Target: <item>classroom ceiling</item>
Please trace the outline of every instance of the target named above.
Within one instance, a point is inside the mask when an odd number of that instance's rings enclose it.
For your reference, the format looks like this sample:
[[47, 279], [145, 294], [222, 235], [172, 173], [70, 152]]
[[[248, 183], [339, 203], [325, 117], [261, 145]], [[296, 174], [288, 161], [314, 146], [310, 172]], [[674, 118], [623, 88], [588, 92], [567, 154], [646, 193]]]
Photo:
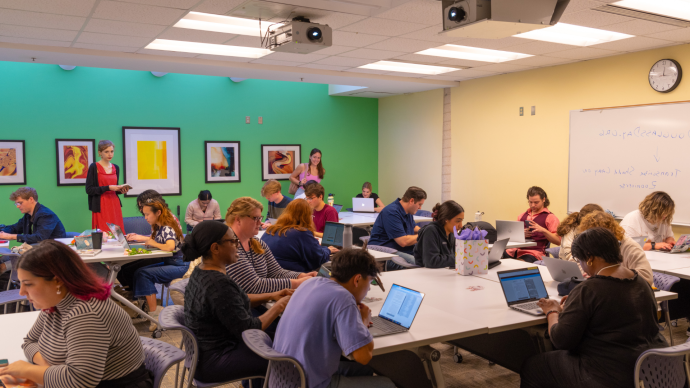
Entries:
[[[275, 9], [290, 9], [291, 17], [302, 14], [310, 17], [312, 21], [333, 27], [333, 46], [310, 54], [273, 53], [257, 59], [152, 50], [144, 48], [155, 39], [164, 39], [260, 48], [258, 37], [172, 27], [190, 11], [224, 15], [241, 16], [262, 3], [271, 6], [270, 2], [255, 0], [0, 0], [0, 60], [210, 75], [361, 86], [366, 89], [346, 90], [338, 95], [377, 97], [428, 90], [457, 85], [460, 81], [551, 66], [690, 42], [690, 28], [633, 18], [593, 10], [616, 0], [572, 0], [560, 22], [635, 35], [630, 39], [583, 47], [511, 37], [500, 39], [455, 38], [437, 34], [442, 30], [440, 0], [273, 0], [283, 5]], [[422, 55], [413, 53], [445, 44], [452, 44], [530, 54], [532, 57], [501, 63], [490, 63]], [[363, 69], [357, 67], [381, 60], [390, 60], [467, 67], [461, 70], [434, 76]], [[288, 16], [280, 15], [270, 20], [277, 21]]]

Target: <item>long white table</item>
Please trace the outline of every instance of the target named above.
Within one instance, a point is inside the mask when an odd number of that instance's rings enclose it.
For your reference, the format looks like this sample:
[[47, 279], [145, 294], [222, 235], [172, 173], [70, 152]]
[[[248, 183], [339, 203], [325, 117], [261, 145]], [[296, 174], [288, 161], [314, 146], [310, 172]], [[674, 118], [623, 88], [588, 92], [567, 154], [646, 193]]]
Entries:
[[[374, 224], [379, 214], [380, 213], [363, 213], [343, 212], [339, 212], [339, 222], [345, 224], [350, 224], [354, 226], [370, 226]], [[414, 216], [414, 222], [430, 222], [434, 220], [429, 217]]]
[[654, 271], [676, 276], [686, 279], [690, 279], [690, 253], [683, 253], [673, 254], [654, 251], [645, 251], [648, 260], [651, 266]]

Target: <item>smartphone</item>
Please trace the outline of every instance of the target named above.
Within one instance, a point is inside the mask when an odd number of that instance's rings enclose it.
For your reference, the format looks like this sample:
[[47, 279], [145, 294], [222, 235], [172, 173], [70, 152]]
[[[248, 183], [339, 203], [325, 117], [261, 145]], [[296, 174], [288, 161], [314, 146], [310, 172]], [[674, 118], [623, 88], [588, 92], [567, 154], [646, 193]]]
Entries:
[[531, 221], [525, 220], [524, 223], [525, 228], [530, 228], [531, 226]]

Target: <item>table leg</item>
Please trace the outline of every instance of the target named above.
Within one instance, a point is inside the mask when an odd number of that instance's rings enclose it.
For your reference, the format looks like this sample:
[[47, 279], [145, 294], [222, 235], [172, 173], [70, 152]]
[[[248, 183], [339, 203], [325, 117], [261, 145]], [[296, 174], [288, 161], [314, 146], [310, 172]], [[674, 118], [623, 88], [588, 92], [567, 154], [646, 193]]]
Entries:
[[674, 342], [673, 335], [671, 327], [672, 327], [671, 324], [670, 315], [668, 306], [667, 304], [667, 308], [665, 310], [665, 316], [666, 324], [669, 330], [669, 334], [670, 338], [671, 346], [674, 346]]
[[445, 384], [439, 361], [441, 355], [439, 351], [428, 346], [418, 347], [401, 351], [375, 356], [368, 365], [372, 367], [377, 374], [390, 378], [398, 388], [445, 388]]

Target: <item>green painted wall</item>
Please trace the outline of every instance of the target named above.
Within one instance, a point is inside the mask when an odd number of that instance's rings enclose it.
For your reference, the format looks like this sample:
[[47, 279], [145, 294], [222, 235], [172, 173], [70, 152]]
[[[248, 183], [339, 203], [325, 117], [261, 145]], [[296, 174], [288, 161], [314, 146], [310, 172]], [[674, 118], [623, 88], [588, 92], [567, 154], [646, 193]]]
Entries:
[[[363, 181], [371, 181], [376, 191], [378, 179], [378, 102], [374, 99], [328, 96], [328, 85], [257, 80], [235, 83], [224, 77], [170, 74], [158, 79], [149, 72], [77, 67], [74, 71], [65, 71], [54, 65], [0, 62], [0, 140], [26, 140], [27, 162], [27, 185], [37, 189], [40, 202], [56, 212], [68, 231], [82, 231], [92, 226], [84, 186], [57, 187], [55, 138], [107, 139], [113, 141], [116, 153], [113, 162], [122, 167], [122, 126], [163, 127], [181, 127], [182, 196], [165, 196], [173, 212], [180, 204], [182, 217], [187, 205], [203, 189], [209, 189], [220, 204], [223, 214], [234, 198], [250, 195], [266, 204], [259, 194], [262, 186], [260, 144], [302, 144], [302, 163], [307, 161], [310, 150], [315, 147], [323, 150], [323, 164], [327, 172], [323, 183], [326, 190], [335, 194], [336, 202], [351, 206], [350, 198], [359, 192]], [[240, 141], [241, 183], [206, 183], [204, 177], [204, 145], [205, 140]], [[0, 186], [0, 223], [13, 224], [21, 215], [7, 198], [18, 186]], [[134, 198], [124, 198], [123, 216], [138, 216]], [[289, 182], [283, 181], [283, 192], [287, 194]], [[245, 124], [245, 116], [251, 116], [252, 124]], [[264, 124], [258, 125], [258, 116], [263, 116]]]

